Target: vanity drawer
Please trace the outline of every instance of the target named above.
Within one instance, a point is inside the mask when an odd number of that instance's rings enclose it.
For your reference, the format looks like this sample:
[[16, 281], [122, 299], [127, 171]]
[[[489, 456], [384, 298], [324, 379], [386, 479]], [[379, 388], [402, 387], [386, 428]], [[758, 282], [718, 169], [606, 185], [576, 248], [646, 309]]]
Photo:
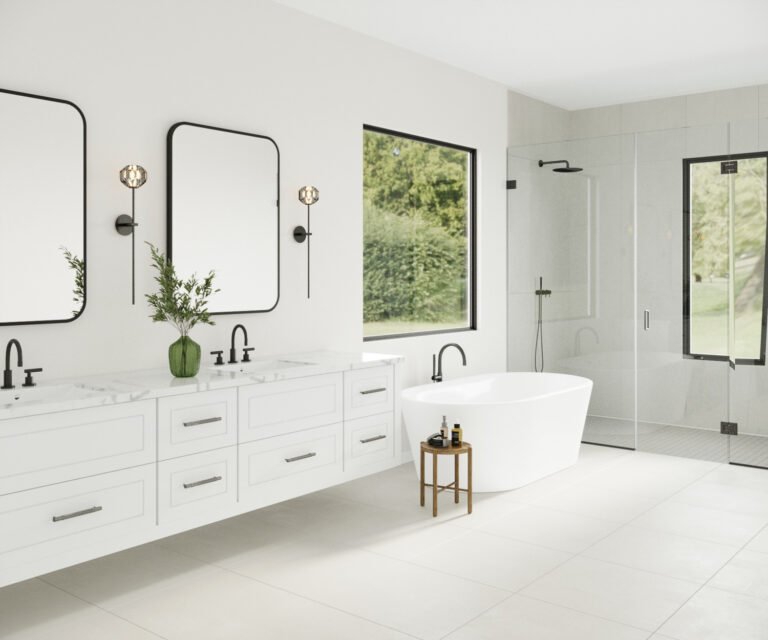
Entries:
[[237, 390], [233, 388], [162, 398], [158, 400], [158, 458], [162, 460], [237, 444]]
[[155, 525], [155, 465], [138, 467], [58, 484], [0, 497], [0, 568], [27, 563], [122, 536], [139, 534], [142, 530], [151, 531]]
[[394, 388], [394, 373], [393, 366], [388, 366], [369, 368], [345, 372], [344, 376], [345, 392], [345, 419], [351, 419], [393, 411]]
[[135, 402], [6, 420], [0, 421], [0, 495], [154, 462], [156, 448], [156, 405], [154, 399]]
[[275, 436], [313, 427], [341, 422], [343, 415], [343, 380], [341, 372], [276, 382], [244, 386], [239, 388], [239, 439], [241, 443]]
[[161, 462], [158, 467], [158, 490], [159, 524], [212, 515], [219, 511], [225, 512], [234, 507], [237, 501], [237, 446], [225, 448]]
[[340, 423], [252, 442], [239, 446], [240, 501], [248, 503], [270, 504], [322, 488], [341, 479], [343, 448], [343, 425]]
[[344, 426], [345, 436], [345, 469], [358, 468], [373, 463], [389, 459], [394, 456], [394, 418], [391, 412], [387, 414], [382, 414], [346, 421]]

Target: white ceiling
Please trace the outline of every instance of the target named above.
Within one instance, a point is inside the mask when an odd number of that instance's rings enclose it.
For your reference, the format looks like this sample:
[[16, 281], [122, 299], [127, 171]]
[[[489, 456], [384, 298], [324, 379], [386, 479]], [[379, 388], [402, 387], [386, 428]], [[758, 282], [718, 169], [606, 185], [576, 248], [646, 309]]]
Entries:
[[499, 82], [521, 93], [570, 110], [590, 107], [768, 83], [768, 0], [276, 0], [277, 2]]

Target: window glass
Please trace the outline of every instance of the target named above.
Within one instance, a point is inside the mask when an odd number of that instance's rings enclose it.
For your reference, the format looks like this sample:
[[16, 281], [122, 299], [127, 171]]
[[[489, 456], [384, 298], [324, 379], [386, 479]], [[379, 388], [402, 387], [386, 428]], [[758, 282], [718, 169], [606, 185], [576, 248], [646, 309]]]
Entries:
[[686, 229], [688, 244], [688, 312], [685, 323], [687, 354], [701, 357], [730, 358], [743, 362], [765, 362], [765, 287], [766, 199], [768, 158], [765, 153], [724, 158], [706, 158], [686, 161], [689, 211], [690, 218]]
[[474, 172], [475, 154], [473, 150], [369, 127], [364, 130], [364, 208], [364, 336], [370, 338], [474, 328], [473, 316]]

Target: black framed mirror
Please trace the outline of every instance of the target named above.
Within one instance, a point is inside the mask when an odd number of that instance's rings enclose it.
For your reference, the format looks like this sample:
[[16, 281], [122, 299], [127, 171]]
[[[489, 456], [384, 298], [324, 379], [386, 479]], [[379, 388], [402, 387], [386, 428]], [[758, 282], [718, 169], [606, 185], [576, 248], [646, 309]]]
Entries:
[[180, 274], [207, 274], [211, 269], [216, 272], [215, 285], [220, 291], [212, 297], [208, 307], [212, 314], [253, 313], [271, 311], [279, 301], [279, 150], [275, 141], [266, 136], [187, 122], [178, 122], [169, 129], [167, 140], [168, 180], [167, 239], [167, 254]]
[[0, 88], [0, 275], [0, 325], [36, 324], [70, 322], [79, 317], [85, 308], [86, 299], [86, 122], [82, 112], [73, 102]]

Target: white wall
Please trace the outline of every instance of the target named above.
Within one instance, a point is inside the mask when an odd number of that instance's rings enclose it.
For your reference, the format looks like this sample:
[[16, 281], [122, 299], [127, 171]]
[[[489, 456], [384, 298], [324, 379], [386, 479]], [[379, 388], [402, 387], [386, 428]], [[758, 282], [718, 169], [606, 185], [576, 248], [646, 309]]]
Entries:
[[[664, 130], [685, 127], [694, 127], [763, 118], [768, 118], [768, 85], [762, 85], [719, 91], [587, 109], [570, 112], [569, 137], [574, 139], [617, 134]], [[549, 140], [538, 140], [543, 143]]]
[[[27, 366], [44, 366], [43, 380], [68, 375], [165, 366], [167, 345], [176, 338], [171, 327], [152, 324], [142, 297], [154, 287], [144, 240], [165, 246], [165, 137], [170, 124], [184, 120], [266, 134], [276, 139], [281, 151], [281, 300], [276, 310], [268, 314], [220, 317], [217, 327], [196, 329], [193, 334], [207, 352], [225, 345], [234, 322], [244, 322], [259, 355], [323, 348], [404, 353], [408, 358], [406, 384], [428, 380], [431, 354], [443, 343], [457, 339], [466, 348], [470, 373], [505, 368], [505, 253], [506, 207], [504, 189], [507, 136], [507, 91], [503, 86], [262, 0], [135, 0], [129, 3], [100, 0], [4, 0], [0, 6], [0, 87], [73, 100], [84, 112], [88, 123], [88, 300], [84, 315], [72, 324], [0, 328], [0, 343], [17, 336], [24, 346]], [[479, 328], [477, 332], [362, 343], [362, 124], [372, 124], [469, 146], [478, 149]], [[147, 167], [150, 179], [137, 193], [139, 265], [137, 276], [137, 306], [130, 306], [130, 241], [114, 232], [114, 218], [129, 208], [129, 192], [118, 180], [118, 169], [133, 161]], [[321, 201], [313, 207], [312, 300], [305, 299], [306, 247], [292, 241], [291, 228], [304, 221], [305, 210], [296, 197], [297, 189], [308, 182], [320, 188]], [[457, 363], [445, 361], [447, 376], [458, 375]]]

